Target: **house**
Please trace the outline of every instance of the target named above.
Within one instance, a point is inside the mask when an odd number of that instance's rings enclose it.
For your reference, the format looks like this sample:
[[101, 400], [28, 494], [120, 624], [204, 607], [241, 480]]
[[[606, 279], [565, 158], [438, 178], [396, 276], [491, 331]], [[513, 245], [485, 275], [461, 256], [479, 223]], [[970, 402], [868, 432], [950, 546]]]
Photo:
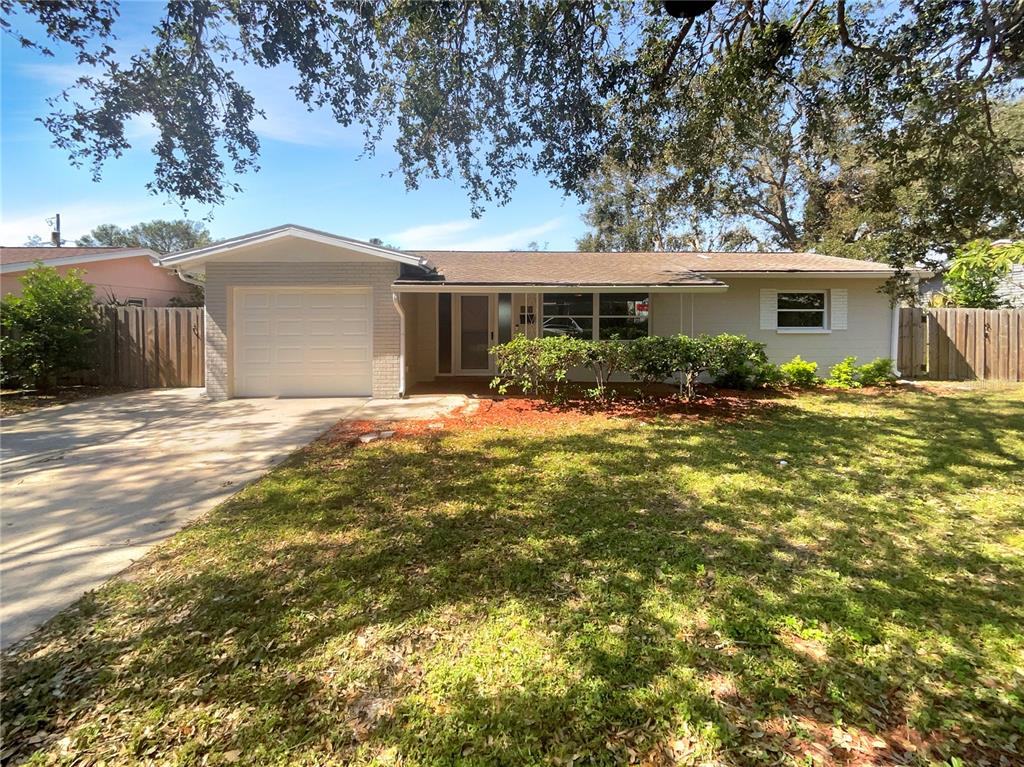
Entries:
[[0, 294], [20, 295], [22, 288], [20, 278], [38, 262], [54, 267], [62, 274], [73, 268], [81, 270], [84, 281], [94, 286], [96, 301], [104, 303], [112, 300], [131, 305], [157, 307], [167, 306], [172, 297], [187, 298], [190, 293], [189, 286], [171, 270], [160, 266], [158, 253], [148, 249], [105, 247], [0, 247]]
[[163, 265], [190, 274], [206, 273], [207, 391], [210, 397], [369, 395], [377, 397], [401, 397], [413, 384], [457, 376], [491, 376], [494, 366], [487, 347], [523, 332], [529, 336], [569, 334], [591, 338], [629, 338], [645, 334], [739, 333], [765, 343], [771, 360], [781, 362], [798, 354], [827, 368], [850, 354], [862, 360], [895, 356], [899, 312], [880, 289], [893, 270], [886, 265], [808, 253], [632, 253], [400, 251], [288, 224], [162, 258]]

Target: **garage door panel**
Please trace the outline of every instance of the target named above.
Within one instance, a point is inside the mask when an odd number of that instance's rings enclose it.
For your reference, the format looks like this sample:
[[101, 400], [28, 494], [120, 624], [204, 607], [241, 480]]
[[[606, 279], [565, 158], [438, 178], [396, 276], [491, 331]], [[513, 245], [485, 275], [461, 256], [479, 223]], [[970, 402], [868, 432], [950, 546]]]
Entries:
[[270, 364], [272, 355], [270, 347], [264, 346], [245, 347], [240, 350], [240, 358], [242, 362], [252, 364]]
[[242, 299], [243, 306], [248, 309], [269, 309], [271, 306], [271, 294], [267, 291], [250, 291], [243, 294]]
[[277, 318], [273, 320], [275, 335], [279, 338], [292, 336], [295, 337], [302, 337], [307, 331], [307, 324], [302, 318], [293, 319]]
[[372, 363], [370, 305], [370, 291], [282, 288], [278, 289], [237, 289], [235, 325], [238, 335], [235, 341], [234, 393], [238, 396], [366, 396], [371, 393]]

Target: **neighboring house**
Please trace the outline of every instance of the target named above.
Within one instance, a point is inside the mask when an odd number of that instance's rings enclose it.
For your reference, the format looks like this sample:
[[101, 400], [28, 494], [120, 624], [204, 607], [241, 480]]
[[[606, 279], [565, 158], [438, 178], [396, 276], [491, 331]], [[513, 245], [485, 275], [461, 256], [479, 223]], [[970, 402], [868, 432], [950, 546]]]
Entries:
[[1005, 301], [1010, 307], [1024, 307], [1024, 265], [1017, 264], [1013, 266], [1002, 282], [998, 292], [1001, 299]]
[[22, 288], [20, 278], [39, 261], [55, 268], [62, 274], [73, 268], [81, 270], [84, 281], [94, 286], [96, 302], [105, 303], [113, 299], [117, 302], [141, 306], [160, 307], [167, 306], [172, 297], [187, 298], [190, 293], [188, 285], [178, 278], [174, 271], [160, 266], [159, 254], [148, 249], [97, 247], [0, 247], [0, 293], [20, 295]]
[[631, 253], [399, 251], [289, 224], [163, 258], [163, 265], [193, 274], [206, 273], [207, 391], [210, 397], [367, 395], [401, 397], [412, 384], [453, 376], [491, 376], [494, 366], [487, 347], [511, 338], [514, 333], [630, 338], [648, 334], [740, 333], [765, 344], [773, 362], [786, 361], [799, 354], [826, 369], [850, 354], [864, 361], [895, 356], [899, 312], [879, 289], [894, 270], [883, 264], [804, 253]]

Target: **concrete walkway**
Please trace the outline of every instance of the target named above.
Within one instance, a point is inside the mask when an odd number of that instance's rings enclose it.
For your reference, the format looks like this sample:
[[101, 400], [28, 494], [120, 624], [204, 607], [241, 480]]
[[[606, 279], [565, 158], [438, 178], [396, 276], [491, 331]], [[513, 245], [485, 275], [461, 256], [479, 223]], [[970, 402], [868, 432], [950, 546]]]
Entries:
[[460, 396], [415, 397], [404, 401], [357, 398], [319, 399], [250, 399], [210, 403], [199, 388], [146, 391], [103, 397], [3, 419], [0, 459], [0, 645], [8, 647], [82, 595], [132, 563], [153, 546], [223, 500], [342, 419], [430, 418], [465, 402]]

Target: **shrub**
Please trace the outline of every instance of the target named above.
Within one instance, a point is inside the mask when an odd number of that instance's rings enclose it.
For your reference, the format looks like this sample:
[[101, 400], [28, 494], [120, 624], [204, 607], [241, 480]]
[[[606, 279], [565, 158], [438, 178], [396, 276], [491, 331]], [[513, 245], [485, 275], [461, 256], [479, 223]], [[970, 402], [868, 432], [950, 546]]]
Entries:
[[78, 270], [70, 270], [64, 277], [54, 269], [38, 263], [21, 278], [23, 288], [21, 297], [5, 296], [0, 303], [0, 367], [4, 381], [44, 389], [54, 387], [62, 375], [91, 367], [90, 352], [96, 324], [93, 287], [82, 280]]
[[779, 366], [780, 371], [786, 384], [799, 387], [811, 387], [817, 385], [819, 381], [817, 374], [818, 366], [817, 362], [803, 360], [799, 354], [790, 361]]
[[655, 336], [645, 336], [630, 342], [626, 347], [624, 365], [633, 380], [645, 384], [661, 383], [674, 378], [678, 344], [677, 337]]
[[529, 339], [522, 335], [518, 335], [506, 343], [492, 347], [497, 373], [490, 385], [503, 395], [512, 388], [537, 396], [546, 396], [557, 400], [563, 397], [563, 386], [568, 380], [568, 373], [571, 368], [586, 364], [586, 342], [566, 336], [561, 336], [537, 339]]
[[757, 387], [776, 388], [787, 384], [787, 379], [780, 366], [766, 361], [758, 367], [753, 378], [753, 385]]
[[709, 369], [715, 377], [715, 385], [727, 388], [748, 389], [757, 384], [759, 370], [768, 363], [764, 344], [736, 335], [723, 334], [708, 339], [708, 345], [711, 356]]
[[877, 358], [873, 361], [861, 366], [858, 370], [859, 381], [862, 386], [883, 386], [890, 385], [896, 381], [896, 377], [893, 371], [893, 363], [892, 359], [886, 358]]
[[627, 344], [621, 341], [576, 341], [580, 346], [584, 363], [594, 376], [596, 387], [588, 392], [601, 401], [607, 400], [608, 392], [607, 386], [614, 373], [623, 368], [627, 361]]
[[861, 384], [856, 363], [856, 357], [851, 356], [845, 358], [830, 369], [829, 376], [824, 383], [827, 387], [844, 389], [853, 388], [859, 388]]

